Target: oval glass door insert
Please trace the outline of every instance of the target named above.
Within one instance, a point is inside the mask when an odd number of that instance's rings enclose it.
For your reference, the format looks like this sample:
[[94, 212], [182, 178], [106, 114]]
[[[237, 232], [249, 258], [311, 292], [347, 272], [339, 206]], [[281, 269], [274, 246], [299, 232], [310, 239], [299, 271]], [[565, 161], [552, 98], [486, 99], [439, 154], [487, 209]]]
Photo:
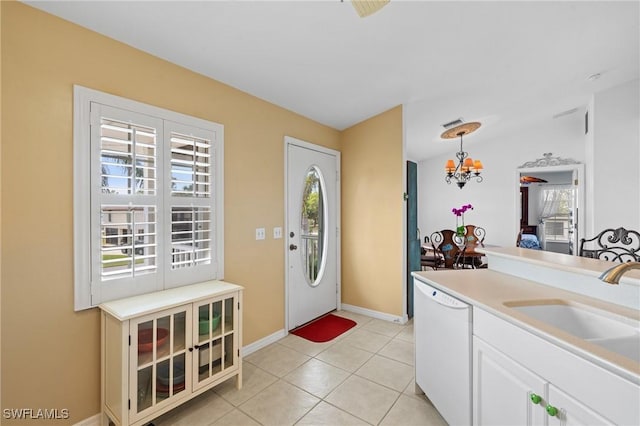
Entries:
[[304, 274], [308, 284], [314, 287], [320, 283], [323, 268], [324, 250], [325, 246], [324, 241], [325, 218], [324, 211], [325, 201], [323, 187], [323, 180], [320, 171], [316, 166], [312, 166], [306, 173], [302, 201], [301, 226], [300, 235], [302, 263], [304, 270]]

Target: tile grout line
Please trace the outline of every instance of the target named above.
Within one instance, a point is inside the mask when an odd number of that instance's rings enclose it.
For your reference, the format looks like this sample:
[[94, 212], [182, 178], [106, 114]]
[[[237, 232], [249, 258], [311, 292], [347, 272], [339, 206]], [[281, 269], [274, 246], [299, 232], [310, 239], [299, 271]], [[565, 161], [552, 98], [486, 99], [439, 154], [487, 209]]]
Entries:
[[[241, 361], [246, 362], [261, 373], [276, 378], [273, 382], [258, 391], [247, 399], [236, 405], [222, 395], [215, 392], [217, 396], [221, 398], [232, 407], [223, 417], [236, 410], [258, 424], [263, 425], [260, 421], [247, 413], [241, 407], [280, 382], [293, 388], [317, 400], [314, 404], [307, 409], [290, 424], [297, 425], [314, 410], [323, 403], [344, 414], [352, 417], [370, 425], [379, 425], [386, 419], [402, 397], [416, 374], [399, 390], [357, 373], [377, 356], [385, 360], [395, 362], [404, 366], [414, 368], [415, 361], [411, 364], [390, 356], [379, 353], [395, 342], [410, 345], [414, 344], [407, 330], [408, 325], [402, 325], [399, 330], [391, 335], [385, 334], [384, 330], [364, 328], [365, 326], [374, 323], [375, 319], [364, 320], [351, 318], [344, 316], [357, 322], [356, 326], [334, 339], [333, 343], [322, 348], [319, 352], [315, 352], [314, 345], [323, 343], [311, 342], [310, 351], [304, 351], [304, 345], [295, 345], [296, 338], [291, 340], [291, 346], [282, 343], [290, 334], [275, 342], [278, 350], [291, 351], [306, 358], [301, 364], [286, 372], [281, 375], [277, 375], [258, 365], [260, 358], [256, 358], [253, 362], [246, 358]], [[394, 400], [377, 422], [372, 423], [328, 401], [327, 398], [353, 377], [395, 393]], [[290, 374], [311, 361], [316, 361], [336, 369], [347, 375], [334, 385], [321, 397], [314, 394], [286, 378]], [[351, 371], [319, 358], [324, 353], [342, 342], [349, 347], [359, 350], [367, 354], [366, 359]], [[347, 339], [359, 330], [374, 334], [388, 340], [374, 351], [355, 345]], [[404, 349], [398, 355], [402, 356]], [[220, 419], [213, 421], [214, 425]], [[411, 398], [412, 394], [406, 397]]]
[[[304, 392], [313, 397], [319, 399], [316, 403], [298, 418], [293, 424], [294, 426], [298, 423], [316, 407], [323, 402], [330, 405], [336, 409], [358, 419], [363, 421], [368, 424], [374, 425], [352, 413], [348, 412], [326, 400], [326, 398], [330, 395], [341, 385], [354, 376], [396, 393], [398, 393], [394, 401], [376, 424], [380, 424], [393, 408], [403, 394], [403, 390], [401, 391], [391, 388], [386, 385], [378, 383], [367, 378], [357, 374], [358, 370], [376, 355], [392, 361], [398, 362], [408, 366], [410, 365], [383, 355], [378, 353], [396, 338], [384, 335], [371, 330], [367, 330], [385, 337], [390, 337], [390, 341], [377, 351], [373, 352], [350, 345], [366, 352], [371, 355], [353, 372], [332, 364], [326, 361], [316, 358], [320, 354], [334, 346], [334, 343], [312, 357], [305, 353], [278, 342], [273, 342], [283, 347], [309, 357], [309, 359], [295, 369], [299, 368], [313, 359], [348, 373], [348, 375], [329, 391], [323, 398], [315, 395], [293, 383], [289, 382], [285, 378], [288, 373], [280, 377], [276, 376], [277, 380], [241, 404], [235, 407], [261, 425], [263, 424], [247, 414], [239, 407], [254, 398], [259, 394], [280, 381], [290, 385]], [[265, 373], [273, 376], [273, 374], [250, 361], [244, 360]]]

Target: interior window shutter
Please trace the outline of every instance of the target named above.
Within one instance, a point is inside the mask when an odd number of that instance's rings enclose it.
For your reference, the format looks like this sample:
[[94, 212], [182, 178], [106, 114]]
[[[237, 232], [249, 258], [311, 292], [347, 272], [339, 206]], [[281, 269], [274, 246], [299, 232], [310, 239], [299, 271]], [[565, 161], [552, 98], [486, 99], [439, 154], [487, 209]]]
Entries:
[[92, 300], [100, 301], [150, 292], [162, 288], [162, 259], [159, 252], [163, 239], [161, 233], [162, 219], [160, 212], [163, 194], [158, 190], [158, 183], [162, 176], [161, 166], [163, 157], [161, 146], [163, 134], [162, 120], [152, 117], [96, 103], [91, 103], [91, 165], [92, 257], [91, 273]]
[[223, 181], [224, 125], [79, 86], [74, 86], [73, 146], [74, 166], [74, 309], [79, 310], [96, 306], [103, 302], [195, 283], [224, 278]]
[[216, 161], [217, 131], [204, 129], [166, 121], [164, 127], [166, 165], [168, 172], [165, 178], [165, 197], [167, 201], [165, 215], [170, 240], [166, 246], [166, 256], [168, 260], [165, 270], [165, 286], [170, 287], [217, 278], [217, 251], [216, 226], [217, 218], [215, 185], [216, 173]]

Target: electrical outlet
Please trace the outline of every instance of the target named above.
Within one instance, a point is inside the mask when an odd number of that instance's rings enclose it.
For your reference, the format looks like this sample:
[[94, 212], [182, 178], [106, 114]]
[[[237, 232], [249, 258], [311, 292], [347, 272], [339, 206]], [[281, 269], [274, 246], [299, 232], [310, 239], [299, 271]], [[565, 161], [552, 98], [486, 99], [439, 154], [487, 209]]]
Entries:
[[256, 240], [264, 240], [265, 238], [265, 228], [256, 228]]
[[281, 239], [282, 237], [282, 228], [280, 227], [274, 227], [273, 230], [273, 238], [276, 239]]

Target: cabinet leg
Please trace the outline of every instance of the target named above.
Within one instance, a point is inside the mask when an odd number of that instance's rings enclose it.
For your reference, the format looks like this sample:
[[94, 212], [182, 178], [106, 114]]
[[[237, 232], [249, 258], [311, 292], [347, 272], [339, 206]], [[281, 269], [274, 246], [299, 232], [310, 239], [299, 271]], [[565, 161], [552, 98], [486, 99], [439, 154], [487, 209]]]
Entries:
[[103, 411], [101, 414], [101, 421], [100, 425], [103, 426], [115, 426], [115, 424], [105, 412]]
[[236, 377], [236, 387], [239, 391], [242, 387], [242, 370], [241, 367]]

